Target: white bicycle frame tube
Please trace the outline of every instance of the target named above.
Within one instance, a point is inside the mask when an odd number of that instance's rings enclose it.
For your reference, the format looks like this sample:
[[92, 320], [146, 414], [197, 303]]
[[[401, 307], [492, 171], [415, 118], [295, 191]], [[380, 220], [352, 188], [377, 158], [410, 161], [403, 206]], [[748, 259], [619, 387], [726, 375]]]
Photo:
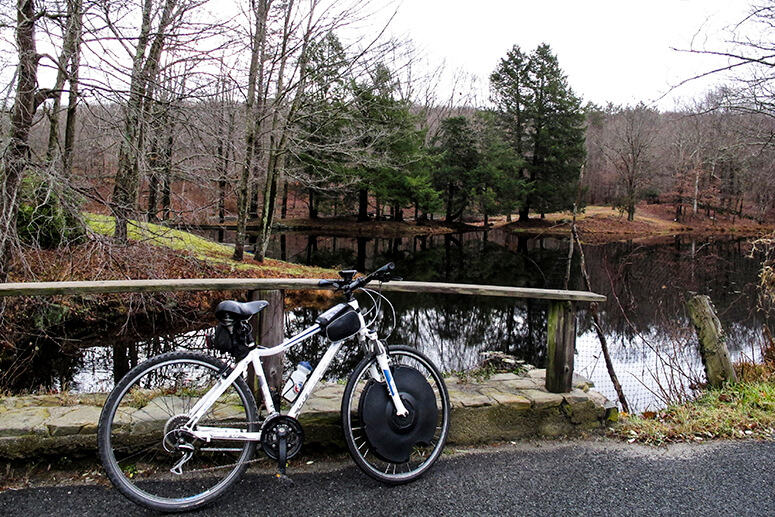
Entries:
[[[261, 432], [251, 432], [236, 428], [197, 426], [198, 422], [206, 413], [214, 402], [241, 376], [247, 371], [248, 365], [252, 364], [260, 386], [269, 418], [277, 414], [263, 368], [261, 358], [279, 354], [320, 332], [320, 326], [315, 324], [274, 347], [268, 348], [252, 348], [246, 357], [239, 361], [230, 374], [220, 379], [194, 406], [189, 413], [190, 417], [187, 426], [195, 437], [206, 442], [220, 440], [261, 441]], [[387, 350], [377, 340], [376, 333], [367, 327], [362, 314], [358, 311], [360, 326], [358, 333], [359, 342], [371, 340], [376, 342], [377, 360], [381, 375], [387, 384], [389, 392], [399, 416], [405, 416], [408, 412], [400, 398], [393, 378], [390, 373]], [[287, 415], [296, 419], [301, 412], [304, 405], [320, 381], [343, 344], [344, 340], [332, 343], [310, 376]], [[358, 302], [354, 300], [348, 304], [358, 310]]]

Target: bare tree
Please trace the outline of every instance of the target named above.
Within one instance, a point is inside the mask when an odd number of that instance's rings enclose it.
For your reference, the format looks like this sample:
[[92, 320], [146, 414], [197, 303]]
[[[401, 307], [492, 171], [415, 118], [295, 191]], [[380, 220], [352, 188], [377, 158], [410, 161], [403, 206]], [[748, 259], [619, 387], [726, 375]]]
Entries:
[[[208, 63], [217, 59], [213, 54], [229, 41], [223, 35], [230, 27], [224, 14], [206, 12], [208, 0], [139, 0], [126, 2], [105, 2], [99, 4], [101, 9], [90, 18], [90, 30], [96, 35], [88, 44], [90, 58], [96, 65], [91, 70], [91, 82], [93, 89], [107, 95], [111, 102], [118, 102], [123, 109], [111, 209], [116, 218], [115, 239], [119, 242], [127, 241], [127, 221], [137, 216], [140, 188], [149, 169], [147, 161], [148, 149], [152, 140], [149, 134], [149, 125], [153, 119], [156, 101], [170, 96], [194, 100], [198, 97], [192, 92], [167, 91], [166, 83], [180, 85], [181, 75], [192, 75], [197, 65], [204, 71]], [[178, 79], [169, 82], [177, 73]]]
[[649, 183], [654, 172], [653, 166], [658, 134], [659, 112], [642, 104], [625, 108], [609, 107], [606, 135], [603, 139], [602, 151], [616, 172], [621, 190], [620, 201], [621, 207], [627, 212], [628, 220], [633, 220], [641, 189]]
[[[157, 3], [152, 0], [143, 0], [141, 15], [142, 21], [133, 54], [133, 60], [129, 87], [130, 93], [125, 109], [122, 137], [119, 148], [118, 169], [116, 173], [112, 203], [112, 209], [116, 220], [115, 231], [115, 239], [120, 243], [126, 242], [128, 238], [127, 224], [130, 217], [135, 213], [141, 172], [140, 165], [143, 141], [143, 127], [146, 116], [144, 112], [150, 109], [148, 100], [159, 70], [161, 55], [174, 23], [183, 15], [177, 0], [163, 0], [163, 3]], [[106, 11], [106, 19], [111, 26], [110, 12]], [[117, 38], [124, 36], [116, 33]]]
[[[55, 94], [49, 116], [50, 127], [47, 154], [47, 160], [52, 163], [57, 156], [61, 156], [61, 168], [64, 181], [72, 175], [72, 169], [78, 96], [78, 83], [80, 63], [81, 41], [83, 26], [83, 13], [82, 0], [66, 0], [66, 12], [65, 21], [62, 28], [63, 38], [62, 49], [57, 64], [57, 76], [55, 85], [53, 89]], [[67, 102], [64, 142], [60, 143], [59, 127], [61, 100], [61, 96], [57, 93], [63, 90], [65, 82], [69, 83], [68, 104]]]
[[[22, 181], [30, 168], [34, 165], [30, 141], [30, 133], [37, 110], [47, 99], [56, 99], [61, 93], [62, 84], [58, 80], [55, 88], [39, 88], [38, 69], [43, 58], [37, 50], [36, 24], [45, 17], [54, 15], [43, 9], [36, 9], [35, 0], [16, 0], [14, 30], [18, 61], [16, 66], [14, 100], [11, 110], [9, 139], [3, 152], [0, 173], [0, 253], [0, 281], [6, 281], [13, 248], [18, 244], [16, 228]], [[65, 38], [67, 50], [63, 50], [64, 60], [72, 71], [77, 68], [77, 43], [80, 38], [80, 8], [77, 3], [72, 3], [63, 17], [68, 20]]]
[[[344, 3], [325, 0], [292, 0], [282, 3], [271, 0], [257, 0], [252, 4], [251, 55], [246, 104], [246, 153], [238, 190], [237, 237], [234, 258], [240, 261], [243, 256], [249, 201], [252, 195], [259, 196], [262, 201], [255, 255], [257, 260], [263, 260], [269, 242], [281, 177], [288, 174], [293, 161], [288, 158], [297, 153], [300, 143], [297, 132], [298, 121], [302, 116], [300, 108], [309, 83], [309, 53], [313, 43], [321, 41], [331, 33], [368, 18], [375, 3], [370, 0], [353, 0]], [[345, 50], [350, 56], [350, 63], [340, 73], [357, 76], [355, 69], [360, 66], [367, 69], [369, 60], [389, 47], [379, 47], [377, 43], [381, 36], [379, 32], [346, 45]], [[260, 184], [260, 192], [251, 192], [253, 184]], [[254, 183], [261, 176], [261, 183]]]

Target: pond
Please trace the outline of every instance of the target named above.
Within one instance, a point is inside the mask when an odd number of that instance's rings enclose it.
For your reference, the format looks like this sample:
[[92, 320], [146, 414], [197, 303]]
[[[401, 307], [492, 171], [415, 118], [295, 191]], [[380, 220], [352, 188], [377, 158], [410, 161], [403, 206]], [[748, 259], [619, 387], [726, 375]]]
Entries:
[[[614, 367], [632, 410], [641, 411], [663, 407], [667, 401], [687, 396], [703, 376], [694, 333], [686, 313], [685, 300], [691, 292], [710, 295], [726, 332], [728, 345], [736, 360], [759, 360], [767, 318], [758, 308], [757, 281], [761, 258], [752, 253], [750, 241], [740, 238], [680, 235], [655, 242], [617, 242], [583, 247], [593, 290], [609, 298], [599, 308], [602, 328], [611, 351]], [[267, 256], [304, 264], [370, 271], [391, 260], [396, 263], [396, 272], [408, 280], [562, 289], [567, 269], [568, 240], [559, 237], [518, 235], [499, 230], [400, 238], [350, 238], [292, 233], [275, 236]], [[393, 330], [388, 342], [415, 345], [448, 372], [471, 370], [479, 364], [482, 351], [502, 351], [539, 367], [545, 366], [547, 305], [538, 301], [483, 297], [390, 293], [395, 310], [395, 324], [391, 312], [382, 318], [386, 330]], [[102, 391], [110, 388], [117, 377], [146, 356], [176, 347], [203, 348], [202, 331], [173, 336], [155, 336], [141, 343], [81, 349], [70, 368], [53, 378], [55, 387], [66, 385], [76, 391]], [[579, 313], [575, 371], [594, 381], [596, 388], [612, 400], [616, 399], [590, 318], [582, 303]], [[319, 310], [301, 307], [286, 311], [286, 335], [312, 323]], [[289, 363], [322, 357], [322, 343], [311, 343], [288, 353]], [[571, 265], [570, 289], [585, 290], [580, 272], [580, 260], [577, 252]], [[356, 356], [336, 362], [333, 376], [343, 376], [356, 364]]]
[[[735, 360], [760, 360], [766, 319], [758, 304], [758, 275], [762, 258], [753, 253], [749, 239], [712, 236], [701, 237], [681, 235], [652, 242], [617, 242], [583, 247], [592, 291], [607, 295], [608, 301], [599, 307], [602, 327], [611, 352], [615, 370], [632, 409], [640, 411], [663, 407], [667, 401], [687, 397], [704, 376], [694, 333], [684, 303], [691, 292], [710, 295], [727, 335], [728, 346]], [[406, 279], [439, 282], [452, 282], [562, 289], [567, 271], [568, 239], [530, 236], [495, 231], [393, 239], [346, 238], [295, 234], [279, 236], [273, 244], [272, 255], [287, 260], [328, 267], [357, 265], [360, 270], [371, 270], [390, 260], [396, 263], [397, 269]], [[478, 365], [482, 351], [504, 351], [541, 368], [546, 362], [546, 304], [536, 301], [518, 301], [485, 297], [397, 294], [391, 295], [398, 322], [391, 341], [416, 346], [437, 361], [447, 371], [466, 370]], [[600, 342], [583, 307], [580, 311], [575, 371], [593, 380], [598, 389], [613, 400], [617, 398], [602, 357]], [[571, 267], [570, 289], [586, 290], [580, 272], [580, 259], [576, 252]], [[306, 316], [307, 311], [300, 309], [294, 313]]]

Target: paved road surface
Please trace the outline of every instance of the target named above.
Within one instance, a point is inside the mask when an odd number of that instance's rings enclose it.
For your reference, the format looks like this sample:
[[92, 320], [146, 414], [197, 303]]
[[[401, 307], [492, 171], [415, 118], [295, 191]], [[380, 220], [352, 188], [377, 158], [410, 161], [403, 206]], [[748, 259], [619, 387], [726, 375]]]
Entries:
[[[650, 448], [605, 441], [523, 443], [446, 455], [425, 477], [407, 486], [385, 487], [362, 474], [352, 463], [338, 462], [290, 471], [294, 483], [285, 485], [268, 475], [248, 473], [225, 497], [206, 508], [185, 515], [195, 516], [287, 516], [300, 517], [353, 515], [396, 516], [520, 515], [531, 516], [775, 516], [775, 443], [735, 442]], [[102, 486], [69, 486], [0, 492], [0, 516], [104, 516], [119, 517], [155, 515], [127, 501], [113, 489]]]

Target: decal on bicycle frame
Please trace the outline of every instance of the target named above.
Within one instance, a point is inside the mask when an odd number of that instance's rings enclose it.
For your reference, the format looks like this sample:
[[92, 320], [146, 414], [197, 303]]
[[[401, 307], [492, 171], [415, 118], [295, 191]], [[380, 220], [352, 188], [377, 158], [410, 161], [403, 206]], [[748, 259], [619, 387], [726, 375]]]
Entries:
[[396, 394], [395, 393], [392, 386], [393, 386], [393, 381], [392, 376], [389, 370], [385, 369], [383, 372], [386, 382], [387, 385], [389, 390], [390, 396], [394, 396]]

